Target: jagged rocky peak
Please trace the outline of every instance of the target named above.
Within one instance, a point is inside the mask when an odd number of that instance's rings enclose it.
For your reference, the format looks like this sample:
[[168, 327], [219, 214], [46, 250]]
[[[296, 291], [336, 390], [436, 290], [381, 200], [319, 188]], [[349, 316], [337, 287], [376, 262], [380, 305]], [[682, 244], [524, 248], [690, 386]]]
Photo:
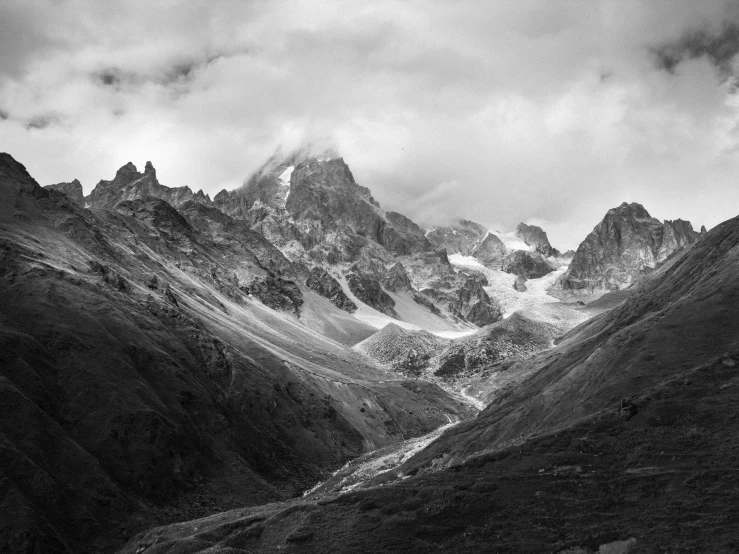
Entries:
[[79, 180], [75, 179], [70, 182], [65, 182], [47, 185], [44, 188], [61, 192], [65, 194], [73, 201], [80, 206], [84, 206], [84, 195], [82, 186]]
[[427, 231], [426, 236], [432, 245], [437, 248], [445, 248], [448, 254], [460, 254], [466, 256], [473, 255], [474, 251], [478, 247], [488, 231], [486, 227], [478, 223], [463, 219], [459, 219], [449, 226], [441, 226], [433, 227]]
[[515, 233], [528, 245], [534, 248], [535, 251], [545, 256], [558, 256], [559, 252], [557, 249], [553, 248], [548, 239], [547, 234], [542, 228], [534, 225], [528, 225], [522, 222], [518, 226]]
[[151, 196], [165, 201], [173, 206], [178, 207], [188, 201], [192, 200], [208, 205], [212, 205], [209, 196], [200, 191], [195, 195], [188, 186], [172, 188], [160, 184], [157, 178], [156, 170], [151, 161], [147, 161], [142, 174], [132, 162], [128, 162], [117, 170], [115, 177], [111, 181], [101, 180], [92, 191], [84, 200], [86, 206], [95, 209], [113, 209], [119, 202], [141, 199]]
[[286, 202], [291, 190], [291, 176], [296, 166], [309, 161], [324, 162], [339, 158], [337, 152], [331, 148], [317, 148], [310, 144], [286, 153], [280, 146], [268, 160], [247, 179], [241, 187], [232, 191], [222, 190], [214, 199], [218, 206], [232, 215], [247, 216], [246, 212], [255, 205], [259, 207], [264, 206], [278, 210], [284, 210]]
[[696, 242], [701, 235], [693, 230], [691, 223], [680, 219], [662, 222], [652, 217], [640, 203], [624, 203], [608, 211], [604, 218], [593, 230], [578, 248], [567, 271], [558, 282], [558, 287], [565, 291], [574, 291], [585, 294], [598, 295], [608, 291], [618, 290], [629, 287], [640, 274], [650, 271], [674, 252]]
[[[317, 262], [334, 264], [336, 260], [354, 262], [357, 253], [368, 240], [378, 243], [394, 254], [404, 255], [429, 250], [431, 246], [420, 227], [403, 215], [393, 212], [385, 212], [373, 197], [369, 189], [357, 183], [348, 165], [333, 149], [318, 151], [307, 146], [288, 155], [275, 155], [250, 177], [241, 188], [230, 192], [220, 192], [214, 199], [215, 206], [231, 216], [248, 220], [278, 246], [295, 252], [297, 243], [302, 250], [298, 253]], [[328, 243], [339, 249], [329, 253], [325, 251]]]

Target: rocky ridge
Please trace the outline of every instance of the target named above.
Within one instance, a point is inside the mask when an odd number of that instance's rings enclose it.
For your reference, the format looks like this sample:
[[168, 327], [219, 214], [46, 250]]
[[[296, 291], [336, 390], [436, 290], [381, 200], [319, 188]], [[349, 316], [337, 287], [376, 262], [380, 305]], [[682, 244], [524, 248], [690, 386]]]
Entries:
[[[387, 293], [417, 295], [402, 263], [403, 258], [434, 249], [421, 228], [401, 214], [383, 211], [367, 188], [358, 185], [345, 162], [333, 151], [313, 152], [307, 147], [287, 155], [276, 154], [237, 190], [219, 192], [212, 200], [201, 191], [194, 193], [187, 187], [170, 188], [159, 184], [153, 164], [147, 161], [143, 174], [130, 162], [119, 169], [111, 181], [102, 180], [84, 200], [84, 206], [94, 209], [113, 209], [123, 202], [155, 197], [188, 212], [188, 217], [198, 220], [216, 240], [219, 233], [239, 227], [239, 234], [250, 228], [283, 254], [271, 261], [263, 257], [262, 263], [279, 265], [281, 270], [253, 285], [251, 293], [265, 300], [270, 306], [300, 312], [299, 294], [283, 278], [302, 284], [310, 282], [307, 286], [353, 314], [352, 301], [345, 295], [350, 292], [369, 306], [391, 317], [400, 317], [393, 309], [394, 301]], [[435, 300], [427, 297], [420, 303], [435, 317], [449, 326], [464, 324], [484, 325], [496, 317], [495, 302], [481, 293], [465, 277], [453, 278], [448, 287], [454, 299]], [[327, 278], [330, 268], [343, 272], [349, 291], [339, 291]], [[80, 191], [71, 184], [53, 185], [71, 194]], [[319, 272], [309, 275], [317, 267]]]
[[160, 184], [157, 178], [155, 169], [151, 162], [147, 160], [143, 173], [139, 172], [134, 164], [129, 162], [120, 168], [113, 179], [109, 181], [101, 180], [84, 200], [86, 207], [98, 209], [112, 209], [120, 202], [130, 200], [138, 200], [150, 197], [159, 198], [176, 208], [188, 201], [195, 201], [211, 206], [211, 198], [201, 191], [195, 193], [187, 186], [172, 188]]
[[696, 242], [702, 234], [695, 232], [690, 222], [679, 220], [661, 222], [652, 217], [643, 206], [637, 203], [628, 204], [624, 202], [619, 207], [609, 210], [607, 214], [579, 246], [566, 273], [562, 275], [553, 291], [556, 295], [560, 290], [565, 294], [569, 292], [590, 296], [599, 296], [606, 292], [628, 288], [639, 276], [651, 271], [673, 253]]
[[74, 179], [73, 181], [47, 185], [44, 188], [61, 192], [65, 194], [73, 201], [80, 206], [84, 206], [84, 195], [82, 186], [78, 179]]
[[427, 237], [436, 247], [444, 248], [449, 255], [456, 254], [473, 257], [490, 269], [498, 269], [526, 279], [540, 277], [556, 269], [559, 263], [551, 259], [560, 256], [560, 252], [551, 246], [546, 233], [540, 227], [520, 223], [512, 236], [519, 242], [515, 244], [506, 241], [480, 224], [465, 220], [461, 220], [449, 227], [435, 227], [427, 232]]

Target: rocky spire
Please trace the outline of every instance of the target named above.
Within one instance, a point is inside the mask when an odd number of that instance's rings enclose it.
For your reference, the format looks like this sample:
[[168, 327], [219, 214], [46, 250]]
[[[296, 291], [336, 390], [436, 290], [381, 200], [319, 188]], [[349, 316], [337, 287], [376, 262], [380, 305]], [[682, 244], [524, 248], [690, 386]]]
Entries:
[[143, 174], [139, 172], [134, 164], [130, 162], [119, 168], [113, 180], [109, 181], [101, 180], [90, 194], [85, 199], [86, 204], [92, 209], [111, 209], [124, 200], [132, 200], [150, 197], [160, 198], [177, 208], [189, 200], [193, 200], [202, 204], [211, 205], [210, 198], [203, 194], [194, 194], [188, 186], [173, 188], [160, 184], [157, 178], [156, 171], [151, 161], [146, 161]]

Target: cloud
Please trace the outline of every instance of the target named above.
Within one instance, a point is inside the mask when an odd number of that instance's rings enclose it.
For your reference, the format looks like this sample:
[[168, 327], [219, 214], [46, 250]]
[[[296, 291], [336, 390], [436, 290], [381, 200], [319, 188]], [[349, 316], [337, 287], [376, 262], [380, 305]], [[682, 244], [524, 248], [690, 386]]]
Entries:
[[11, 0], [0, 5], [0, 107], [0, 147], [20, 159], [43, 184], [79, 178], [87, 191], [126, 162], [152, 160], [164, 185], [187, 185], [211, 193], [238, 186], [282, 144], [286, 150], [308, 142], [334, 144], [348, 162], [358, 182], [369, 187], [383, 206], [429, 225], [461, 216], [501, 229], [512, 229], [519, 221], [546, 222], [552, 242], [560, 248], [574, 247], [610, 208], [625, 200], [642, 202], [655, 215], [713, 225], [739, 212], [734, 185], [739, 168], [737, 100], [731, 82], [737, 49], [738, 9], [729, 1], [654, 0], [646, 2], [550, 0], [426, 2], [264, 1], [171, 2], [64, 0], [34, 3]]
[[723, 76], [728, 77], [734, 73], [734, 59], [739, 50], [739, 26], [732, 21], [725, 23], [720, 31], [714, 31], [703, 29], [688, 32], [677, 40], [656, 46], [653, 50], [657, 67], [675, 75], [679, 65], [685, 60], [701, 58], [705, 58], [717, 68]]

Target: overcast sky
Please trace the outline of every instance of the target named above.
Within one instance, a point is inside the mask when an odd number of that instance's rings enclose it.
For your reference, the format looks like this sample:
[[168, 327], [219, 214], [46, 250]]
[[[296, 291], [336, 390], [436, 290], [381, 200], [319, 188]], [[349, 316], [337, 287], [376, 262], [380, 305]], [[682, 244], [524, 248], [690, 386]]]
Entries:
[[735, 94], [739, 44], [739, 9], [736, 2], [698, 0], [468, 0], [388, 2], [276, 1], [0, 0], [0, 148], [22, 162], [42, 185], [79, 178], [87, 194], [100, 179], [111, 179], [118, 167], [131, 160], [140, 169], [151, 159], [163, 184], [216, 192], [237, 187], [281, 145], [288, 149], [307, 141], [332, 141], [362, 185], [369, 187], [385, 209], [399, 211], [426, 227], [460, 215], [505, 232], [521, 221], [542, 225], [557, 248], [574, 248], [610, 208], [624, 201], [639, 201], [659, 219], [683, 218], [710, 227], [739, 213], [739, 95]]

